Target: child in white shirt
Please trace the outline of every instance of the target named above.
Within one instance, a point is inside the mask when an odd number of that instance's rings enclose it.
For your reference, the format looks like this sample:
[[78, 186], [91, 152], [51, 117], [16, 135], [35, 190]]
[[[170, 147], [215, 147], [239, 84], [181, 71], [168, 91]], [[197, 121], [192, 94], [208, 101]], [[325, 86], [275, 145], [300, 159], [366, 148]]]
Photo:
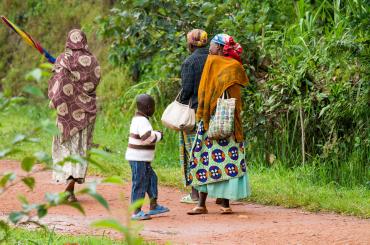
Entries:
[[154, 131], [148, 119], [155, 113], [155, 103], [153, 98], [150, 95], [142, 94], [136, 97], [137, 111], [131, 122], [130, 133], [127, 151], [126, 152], [126, 160], [128, 160], [130, 164], [132, 173], [132, 180], [131, 201], [132, 203], [145, 197], [145, 193], [148, 193], [150, 200], [150, 210], [148, 213], [144, 213], [140, 208], [136, 209], [131, 218], [135, 220], [146, 220], [151, 218], [150, 216], [170, 211], [169, 209], [157, 204], [158, 192], [158, 181], [157, 176], [151, 166], [151, 162], [154, 160], [155, 144], [163, 138], [163, 133], [159, 131]]

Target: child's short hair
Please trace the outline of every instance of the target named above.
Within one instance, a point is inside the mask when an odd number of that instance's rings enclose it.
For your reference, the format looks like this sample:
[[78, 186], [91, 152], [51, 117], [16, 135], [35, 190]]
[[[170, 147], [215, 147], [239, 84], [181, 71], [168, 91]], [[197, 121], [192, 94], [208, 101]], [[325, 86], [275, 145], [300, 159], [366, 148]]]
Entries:
[[[136, 98], [136, 104], [137, 110], [144, 113], [148, 111], [148, 109], [151, 109], [153, 112], [154, 113], [155, 102], [153, 97], [148, 94], [139, 94]], [[149, 115], [147, 116], [152, 116], [150, 115]]]

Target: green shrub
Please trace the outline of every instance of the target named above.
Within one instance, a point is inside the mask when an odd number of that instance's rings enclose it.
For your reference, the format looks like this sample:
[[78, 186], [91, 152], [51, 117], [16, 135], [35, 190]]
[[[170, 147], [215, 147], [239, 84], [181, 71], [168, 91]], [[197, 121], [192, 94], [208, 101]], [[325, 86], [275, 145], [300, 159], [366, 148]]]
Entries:
[[[342, 185], [365, 184], [370, 178], [369, 162], [370, 157], [369, 100], [369, 55], [368, 4], [364, 1], [301, 1], [293, 2], [284, 0], [274, 1], [171, 1], [165, 0], [153, 1], [125, 0], [112, 9], [110, 15], [99, 18], [101, 35], [113, 42], [110, 54], [110, 61], [117, 66], [124, 65], [140, 70], [142, 85], [135, 86], [129, 97], [153, 84], [157, 86], [156, 94], [168, 94], [173, 96], [162, 96], [163, 104], [169, 103], [180, 86], [173, 86], [173, 78], [178, 76], [181, 62], [187, 54], [185, 47], [185, 33], [193, 28], [204, 28], [209, 34], [210, 38], [216, 33], [225, 32], [233, 36], [245, 49], [244, 58], [246, 70], [251, 79], [251, 84], [245, 91], [244, 101], [245, 107], [244, 119], [249, 148], [250, 159], [259, 164], [270, 164], [276, 157], [284, 166], [291, 167], [307, 164], [317, 166], [319, 174], [316, 181], [325, 183], [332, 182]], [[168, 85], [160, 87], [158, 81]]]

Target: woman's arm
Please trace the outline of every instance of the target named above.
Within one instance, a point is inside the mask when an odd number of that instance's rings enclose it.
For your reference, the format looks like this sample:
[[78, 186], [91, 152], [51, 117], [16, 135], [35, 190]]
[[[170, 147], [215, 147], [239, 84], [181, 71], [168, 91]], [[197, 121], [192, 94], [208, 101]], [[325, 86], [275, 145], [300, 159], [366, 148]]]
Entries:
[[158, 142], [162, 139], [162, 133], [158, 131], [153, 130], [152, 126], [149, 121], [149, 120], [143, 117], [141, 117], [136, 119], [138, 124], [138, 130], [139, 136], [142, 141], [143, 144], [146, 145], [152, 144]]

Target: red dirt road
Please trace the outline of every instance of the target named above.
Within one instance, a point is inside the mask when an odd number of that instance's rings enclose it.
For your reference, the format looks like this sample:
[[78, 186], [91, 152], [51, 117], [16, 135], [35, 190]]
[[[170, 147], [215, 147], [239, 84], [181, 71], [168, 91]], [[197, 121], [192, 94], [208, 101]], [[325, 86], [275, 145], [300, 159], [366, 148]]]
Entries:
[[[209, 214], [200, 216], [189, 216], [185, 214], [193, 205], [180, 204], [179, 200], [184, 193], [172, 188], [161, 187], [159, 201], [170, 208], [171, 212], [155, 217], [148, 221], [140, 222], [144, 227], [140, 234], [147, 240], [163, 243], [169, 241], [175, 244], [370, 244], [370, 220], [323, 213], [314, 214], [297, 209], [287, 209], [279, 207], [274, 207], [243, 203], [233, 203], [232, 207], [235, 213], [231, 215], [220, 215], [218, 206], [214, 204], [214, 200], [209, 200], [208, 206]], [[127, 207], [129, 199], [130, 185], [121, 186], [106, 184], [98, 186], [98, 191], [106, 198], [110, 205], [111, 211], [107, 212], [101, 205], [87, 196], [81, 196], [79, 199], [86, 212], [86, 217], [70, 207], [64, 206], [51, 209], [48, 216], [41, 221], [51, 227], [55, 227], [55, 232], [73, 234], [102, 234], [101, 230], [97, 231], [89, 227], [89, 223], [104, 218], [115, 218], [126, 224], [127, 218]], [[9, 212], [15, 209], [20, 209], [20, 204], [16, 197], [22, 193], [32, 202], [42, 203], [46, 192], [58, 192], [63, 190], [63, 185], [52, 184], [50, 171], [34, 174], [37, 184], [33, 193], [29, 191], [24, 185], [18, 184], [0, 196], [0, 218], [5, 218]], [[17, 163], [9, 161], [0, 161], [0, 176], [3, 172], [11, 170], [16, 171], [20, 175], [24, 174], [19, 168]], [[115, 232], [105, 231], [105, 235], [117, 236]], [[87, 182], [93, 181], [95, 177], [89, 177]]]

